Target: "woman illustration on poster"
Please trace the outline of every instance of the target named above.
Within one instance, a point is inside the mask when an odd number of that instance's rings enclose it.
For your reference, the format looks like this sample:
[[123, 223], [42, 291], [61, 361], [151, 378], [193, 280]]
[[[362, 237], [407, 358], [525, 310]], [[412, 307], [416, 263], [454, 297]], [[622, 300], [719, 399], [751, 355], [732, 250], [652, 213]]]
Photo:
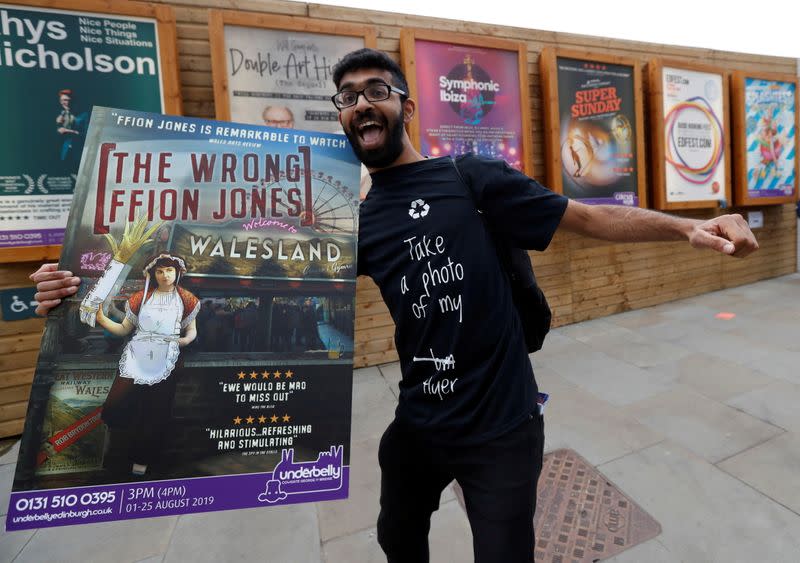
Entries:
[[96, 315], [97, 323], [116, 336], [125, 336], [135, 331], [133, 336], [123, 350], [117, 375], [103, 407], [102, 418], [111, 433], [128, 430], [131, 434], [129, 454], [133, 475], [144, 475], [148, 467], [158, 456], [163, 439], [165, 426], [170, 414], [175, 388], [175, 377], [170, 378], [180, 354], [180, 349], [195, 340], [197, 332], [195, 319], [200, 309], [200, 302], [195, 295], [178, 285], [181, 275], [186, 273], [185, 261], [178, 256], [162, 253], [152, 258], [143, 270], [145, 281], [144, 289], [133, 294], [127, 301], [125, 318], [120, 324], [108, 318], [99, 306]]

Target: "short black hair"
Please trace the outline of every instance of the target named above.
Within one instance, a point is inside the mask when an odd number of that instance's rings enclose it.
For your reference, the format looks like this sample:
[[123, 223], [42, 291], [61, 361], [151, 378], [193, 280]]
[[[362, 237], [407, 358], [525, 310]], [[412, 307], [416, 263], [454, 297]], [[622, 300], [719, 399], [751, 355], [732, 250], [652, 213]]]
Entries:
[[404, 73], [398, 64], [382, 51], [367, 48], [363, 48], [346, 54], [334, 67], [333, 72], [333, 81], [338, 91], [343, 76], [349, 72], [364, 69], [378, 69], [388, 71], [392, 77], [392, 85], [408, 93], [409, 89]]

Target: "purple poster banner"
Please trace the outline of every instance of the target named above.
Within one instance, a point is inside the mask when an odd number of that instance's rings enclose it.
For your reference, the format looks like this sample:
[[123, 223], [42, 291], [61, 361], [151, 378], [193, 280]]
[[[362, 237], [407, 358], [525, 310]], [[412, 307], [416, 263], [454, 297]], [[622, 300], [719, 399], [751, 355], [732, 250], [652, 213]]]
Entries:
[[518, 52], [421, 40], [415, 40], [415, 50], [417, 95], [419, 99], [420, 141], [422, 153], [433, 156], [458, 155], [469, 152], [503, 160], [516, 169], [522, 170], [524, 166], [524, 150], [522, 144], [522, 126]]
[[294, 462], [294, 449], [283, 450], [281, 460], [272, 473], [264, 473], [155, 481], [113, 485], [80, 487], [11, 494], [6, 527], [8, 531], [92, 523], [125, 519], [157, 517], [202, 512], [250, 508], [298, 503], [343, 499], [348, 497], [349, 467], [343, 466], [343, 445], [319, 454], [316, 460], [308, 462]]
[[80, 287], [49, 314], [34, 377], [7, 518], [8, 530], [346, 498], [348, 489], [358, 211], [359, 164], [343, 135], [176, 117], [95, 106], [89, 128], [59, 266], [81, 279]]

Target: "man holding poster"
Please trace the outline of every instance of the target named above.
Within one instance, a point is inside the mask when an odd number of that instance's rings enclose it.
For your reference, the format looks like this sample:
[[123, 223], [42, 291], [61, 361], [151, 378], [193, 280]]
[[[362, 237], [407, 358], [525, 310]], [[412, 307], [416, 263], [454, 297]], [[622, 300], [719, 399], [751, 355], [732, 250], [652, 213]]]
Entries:
[[[414, 118], [416, 107], [400, 67], [381, 51], [362, 49], [345, 56], [333, 72], [337, 92], [332, 99], [343, 127], [360, 161], [370, 169], [373, 186], [360, 208], [358, 274], [371, 276], [379, 286], [396, 325], [396, 343], [403, 375], [396, 417], [382, 438], [379, 454], [382, 478], [378, 539], [390, 562], [428, 562], [428, 531], [442, 491], [454, 478], [463, 488], [477, 562], [530, 562], [533, 557], [536, 485], [541, 467], [544, 441], [542, 417], [536, 406], [537, 389], [509, 282], [485, 223], [509, 246], [545, 250], [557, 228], [611, 241], [687, 240], [693, 246], [743, 258], [759, 247], [742, 216], [730, 215], [703, 222], [639, 209], [584, 205], [555, 194], [503, 162], [467, 155], [456, 159], [423, 157], [412, 145], [404, 127]], [[40, 313], [74, 291], [74, 277], [46, 265], [31, 277], [39, 284]]]

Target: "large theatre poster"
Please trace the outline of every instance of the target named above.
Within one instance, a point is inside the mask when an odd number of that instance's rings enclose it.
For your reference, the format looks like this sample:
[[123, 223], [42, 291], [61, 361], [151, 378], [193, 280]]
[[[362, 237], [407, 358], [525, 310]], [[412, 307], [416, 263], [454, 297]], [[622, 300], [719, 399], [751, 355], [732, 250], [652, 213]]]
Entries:
[[546, 83], [546, 121], [549, 137], [547, 141], [548, 163], [548, 181], [554, 189], [573, 199], [592, 204], [614, 204], [628, 206], [645, 206], [644, 187], [645, 175], [641, 136], [641, 101], [639, 94], [641, 79], [638, 63], [618, 60], [614, 58], [579, 58], [560, 52], [556, 55], [551, 53], [542, 56], [543, 75], [547, 74]]
[[419, 30], [402, 30], [403, 60], [412, 96], [419, 102], [417, 106], [418, 118], [412, 124], [412, 135], [422, 153], [431, 156], [458, 155], [470, 152], [493, 158], [505, 160], [513, 168], [531, 173], [530, 162], [527, 157], [529, 141], [527, 131], [530, 127], [529, 119], [526, 75], [521, 75], [520, 69], [524, 67], [525, 52], [517, 43], [483, 39], [468, 39], [455, 34], [441, 35]]
[[283, 128], [295, 128], [334, 133], [342, 132], [337, 112], [330, 99], [335, 90], [332, 78], [333, 67], [346, 53], [365, 47], [374, 47], [375, 31], [369, 27], [316, 21], [312, 19], [257, 15], [226, 11], [212, 11], [209, 17], [210, 23], [216, 111], [218, 119]]
[[348, 489], [359, 164], [343, 135], [173, 117], [96, 106], [93, 110], [60, 265], [81, 278], [79, 292], [51, 312], [42, 341], [7, 518], [8, 530], [346, 498]]
[[797, 78], [788, 76], [758, 76], [735, 73], [734, 88], [739, 93], [734, 114], [742, 127], [740, 143], [737, 157], [740, 161], [737, 170], [742, 175], [737, 184], [737, 199], [739, 204], [750, 205], [791, 202], [797, 199], [798, 189], [798, 168], [797, 147], [798, 117]]
[[648, 64], [651, 104], [653, 188], [654, 204], [657, 209], [724, 207], [731, 203], [730, 145], [730, 131], [728, 113], [728, 72], [712, 67], [693, 63], [666, 61], [655, 59]]
[[104, 6], [109, 13], [88, 12], [80, 9], [80, 3], [65, 1], [58, 5], [71, 10], [0, 4], [0, 29], [4, 41], [0, 61], [0, 104], [4, 109], [3, 134], [0, 138], [0, 255], [7, 256], [3, 249], [61, 244], [86, 136], [91, 109], [95, 105], [110, 105], [144, 111], [176, 113], [181, 108], [177, 93], [177, 78], [167, 74], [175, 72], [174, 22], [171, 9], [140, 4], [111, 2]]

